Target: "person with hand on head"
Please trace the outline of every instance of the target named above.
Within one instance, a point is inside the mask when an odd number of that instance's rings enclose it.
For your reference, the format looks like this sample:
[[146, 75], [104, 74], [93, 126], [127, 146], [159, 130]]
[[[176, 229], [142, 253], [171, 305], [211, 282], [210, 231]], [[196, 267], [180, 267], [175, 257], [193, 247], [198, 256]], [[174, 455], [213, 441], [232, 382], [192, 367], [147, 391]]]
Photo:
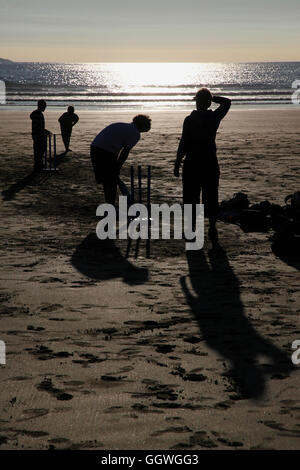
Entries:
[[50, 132], [45, 127], [45, 121], [43, 113], [47, 106], [46, 100], [40, 99], [37, 104], [37, 109], [33, 111], [30, 115], [30, 119], [32, 120], [32, 137], [33, 141], [34, 163], [34, 171], [38, 172], [43, 169], [43, 159], [45, 154], [46, 148], [46, 139]]
[[[177, 152], [177, 156], [174, 167], [174, 176], [179, 177], [180, 165], [184, 158], [182, 174], [183, 198], [183, 204], [192, 204], [193, 208], [193, 227], [195, 226], [196, 208], [196, 204], [200, 204], [200, 194], [202, 190], [202, 202], [204, 206], [205, 217], [209, 217], [209, 236], [212, 241], [218, 241], [218, 233], [216, 227], [217, 214], [219, 209], [218, 198], [218, 192], [220, 171], [217, 157], [216, 144], [215, 140], [217, 131], [221, 121], [225, 116], [229, 110], [231, 105], [231, 100], [227, 98], [218, 96], [212, 96], [211, 92], [206, 88], [201, 88], [197, 93], [194, 98], [196, 102], [196, 109], [188, 116], [184, 119], [182, 134]], [[214, 110], [209, 109], [213, 102], [219, 104], [218, 108]]]
[[130, 151], [137, 143], [140, 139], [140, 134], [149, 131], [151, 127], [151, 119], [145, 115], [136, 115], [131, 123], [125, 123], [121, 122], [113, 123], [104, 128], [93, 140], [91, 146], [90, 155], [95, 175], [96, 183], [103, 183], [105, 198], [106, 202], [114, 205], [116, 196], [118, 177], [122, 166], [128, 157]]

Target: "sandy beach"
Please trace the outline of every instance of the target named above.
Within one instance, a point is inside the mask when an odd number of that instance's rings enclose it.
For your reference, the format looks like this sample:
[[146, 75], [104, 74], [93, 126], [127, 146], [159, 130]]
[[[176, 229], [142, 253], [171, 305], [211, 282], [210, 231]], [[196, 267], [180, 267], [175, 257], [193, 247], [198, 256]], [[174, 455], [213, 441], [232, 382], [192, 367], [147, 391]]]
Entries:
[[[299, 366], [292, 366], [292, 342], [300, 339], [299, 306], [299, 259], [281, 259], [272, 254], [270, 238], [273, 232], [245, 232], [237, 225], [218, 222], [221, 249], [213, 250], [205, 229], [204, 250], [185, 252], [184, 240], [155, 240], [150, 242], [100, 241], [96, 236], [96, 208], [104, 200], [102, 191], [96, 185], [89, 155], [90, 142], [104, 126], [115, 121], [130, 122], [135, 112], [76, 111], [81, 119], [73, 131], [70, 154], [61, 161], [58, 172], [29, 177], [33, 165], [30, 114], [32, 108], [20, 111], [0, 111], [0, 175], [2, 196], [1, 205], [0, 339], [6, 343], [6, 365], [0, 365], [1, 388], [0, 449], [167, 449], [300, 449], [300, 431]], [[217, 139], [218, 155], [221, 171], [220, 200], [228, 199], [237, 191], [246, 192], [251, 203], [267, 200], [283, 206], [285, 196], [299, 189], [300, 108], [295, 106], [288, 109], [231, 110], [220, 126]], [[124, 180], [128, 182], [130, 164], [153, 165], [152, 198], [154, 202], [181, 202], [181, 181], [173, 177], [173, 165], [184, 118], [189, 112], [149, 112], [153, 126], [133, 150], [123, 170]], [[57, 133], [59, 112], [49, 106], [45, 112], [46, 128]], [[58, 151], [63, 151], [63, 143], [58, 139]]]

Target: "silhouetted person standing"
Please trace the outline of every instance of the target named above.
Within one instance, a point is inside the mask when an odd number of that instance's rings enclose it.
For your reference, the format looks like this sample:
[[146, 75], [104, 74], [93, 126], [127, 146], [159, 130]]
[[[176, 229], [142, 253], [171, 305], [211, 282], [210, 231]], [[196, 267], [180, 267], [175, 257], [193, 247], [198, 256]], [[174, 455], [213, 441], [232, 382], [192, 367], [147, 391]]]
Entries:
[[[210, 225], [209, 230], [209, 235], [210, 239], [216, 241], [218, 238], [218, 233], [216, 227], [216, 219], [219, 208], [218, 199], [218, 189], [220, 172], [217, 157], [215, 140], [218, 127], [221, 121], [227, 113], [231, 105], [231, 100], [223, 97], [213, 96], [207, 88], [202, 88], [197, 93], [195, 97], [197, 110], [192, 111], [190, 115], [186, 117], [184, 121], [182, 134], [177, 153], [177, 157], [174, 169], [174, 175], [179, 178], [179, 171], [181, 162], [185, 156], [183, 167], [182, 177], [183, 191], [183, 204], [193, 204], [193, 225], [195, 222], [195, 205], [200, 203], [200, 194], [202, 189], [202, 202], [204, 205], [205, 216], [209, 218]], [[208, 110], [212, 102], [221, 104], [216, 110]]]
[[30, 117], [32, 121], [32, 137], [33, 141], [34, 161], [34, 171], [41, 171], [43, 168], [43, 160], [46, 149], [46, 139], [50, 132], [45, 129], [45, 122], [43, 113], [45, 110], [47, 105], [45, 100], [39, 100], [37, 109], [30, 114]]
[[64, 143], [65, 149], [65, 154], [71, 150], [69, 147], [72, 130], [73, 126], [79, 121], [79, 118], [77, 114], [75, 114], [73, 106], [69, 106], [67, 112], [63, 113], [58, 120], [60, 124], [62, 139]]
[[114, 205], [117, 188], [117, 182], [120, 170], [123, 164], [126, 160], [130, 151], [137, 143], [140, 139], [140, 133], [149, 131], [151, 127], [151, 120], [148, 116], [142, 115], [134, 116], [132, 123], [127, 123], [119, 122], [111, 124], [103, 129], [95, 138], [91, 145], [91, 159], [97, 183], [103, 183], [105, 198], [106, 202]]

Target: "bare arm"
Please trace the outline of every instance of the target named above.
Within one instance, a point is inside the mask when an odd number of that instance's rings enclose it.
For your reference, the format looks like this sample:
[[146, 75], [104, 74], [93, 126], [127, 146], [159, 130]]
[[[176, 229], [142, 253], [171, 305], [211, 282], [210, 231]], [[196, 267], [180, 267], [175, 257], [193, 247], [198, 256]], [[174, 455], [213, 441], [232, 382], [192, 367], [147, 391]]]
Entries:
[[223, 119], [228, 112], [231, 106], [231, 100], [227, 98], [219, 96], [213, 96], [212, 100], [215, 104], [216, 103], [221, 105], [214, 111], [215, 118], [216, 116], [219, 120]]
[[124, 147], [121, 151], [118, 158], [117, 163], [117, 167], [119, 172], [121, 168], [128, 157], [129, 154], [131, 149], [128, 147]]
[[79, 118], [77, 114], [73, 116], [75, 117], [74, 118], [72, 124], [72, 128], [79, 120]]

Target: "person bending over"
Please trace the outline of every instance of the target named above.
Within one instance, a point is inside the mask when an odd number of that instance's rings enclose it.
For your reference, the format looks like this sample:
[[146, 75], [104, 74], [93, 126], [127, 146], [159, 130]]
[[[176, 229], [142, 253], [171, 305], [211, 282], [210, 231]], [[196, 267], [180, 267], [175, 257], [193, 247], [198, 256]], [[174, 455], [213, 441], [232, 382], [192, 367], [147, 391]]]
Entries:
[[[209, 217], [209, 236], [211, 240], [217, 241], [218, 237], [216, 226], [217, 215], [219, 210], [218, 195], [219, 178], [220, 174], [215, 141], [217, 130], [221, 121], [227, 113], [231, 105], [231, 100], [227, 98], [218, 96], [212, 96], [211, 92], [206, 88], [201, 88], [194, 97], [197, 109], [184, 119], [182, 134], [178, 148], [174, 169], [174, 176], [179, 177], [180, 164], [184, 158], [182, 174], [183, 198], [183, 204], [193, 204], [193, 226], [195, 226], [196, 204], [200, 204], [200, 194], [202, 190], [202, 202], [204, 206], [205, 217]], [[216, 103], [220, 105], [216, 110], [209, 109], [212, 102]]]
[[148, 116], [142, 115], [136, 115], [131, 123], [127, 123], [119, 122], [111, 124], [103, 129], [94, 139], [91, 145], [90, 154], [95, 176], [96, 182], [103, 184], [105, 199], [106, 202], [114, 205], [116, 196], [117, 186], [117, 182], [120, 170], [127, 158], [131, 149], [135, 146], [140, 139], [140, 133], [147, 132], [151, 129], [151, 120]]

